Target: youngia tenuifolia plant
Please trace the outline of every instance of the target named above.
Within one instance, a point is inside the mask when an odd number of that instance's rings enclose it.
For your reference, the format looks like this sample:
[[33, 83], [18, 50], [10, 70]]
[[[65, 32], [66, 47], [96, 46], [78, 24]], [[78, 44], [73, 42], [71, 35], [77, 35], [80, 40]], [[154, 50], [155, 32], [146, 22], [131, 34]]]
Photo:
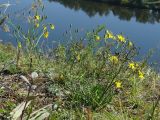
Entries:
[[[123, 34], [114, 34], [104, 26], [99, 26], [91, 32], [87, 32], [85, 36], [80, 40], [72, 35], [68, 41], [73, 41], [68, 44], [59, 44], [53, 48], [50, 48], [47, 53], [43, 54], [43, 49], [40, 47], [41, 41], [46, 42], [46, 40], [50, 40], [49, 36], [55, 28], [53, 24], [45, 22], [47, 16], [43, 15], [43, 11], [44, 7], [41, 0], [38, 0], [32, 5], [30, 13], [24, 17], [28, 19], [26, 25], [15, 25], [10, 18], [8, 24], [14, 29], [13, 34], [17, 42], [17, 50], [12, 46], [0, 44], [0, 67], [3, 69], [0, 72], [0, 80], [2, 84], [0, 82], [0, 92], [3, 99], [9, 94], [6, 94], [4, 88], [7, 86], [7, 89], [11, 90], [14, 95], [15, 103], [11, 105], [4, 105], [2, 101], [2, 109], [0, 109], [0, 115], [7, 116], [6, 119], [12, 118], [26, 120], [46, 119], [55, 120], [69, 119], [73, 120], [77, 119], [98, 120], [112, 119], [118, 120], [131, 119], [160, 119], [159, 114], [159, 83], [160, 75], [158, 74], [147, 65], [146, 60], [138, 61], [134, 61], [138, 54], [138, 50], [134, 44]], [[15, 64], [11, 64], [15, 62], [19, 70], [18, 72], [11, 67]], [[4, 70], [8, 71], [13, 75], [4, 75]], [[4, 84], [8, 79], [6, 81], [6, 77], [12, 80], [10, 83]], [[11, 113], [11, 110], [14, 106], [15, 108]], [[26, 87], [25, 89], [21, 89], [21, 87]], [[72, 34], [72, 30], [68, 33]], [[16, 85], [12, 85], [15, 81]], [[20, 82], [24, 84], [16, 84]], [[8, 87], [11, 83], [11, 88]], [[3, 106], [9, 106], [8, 108]], [[20, 92], [18, 91], [20, 87]]]

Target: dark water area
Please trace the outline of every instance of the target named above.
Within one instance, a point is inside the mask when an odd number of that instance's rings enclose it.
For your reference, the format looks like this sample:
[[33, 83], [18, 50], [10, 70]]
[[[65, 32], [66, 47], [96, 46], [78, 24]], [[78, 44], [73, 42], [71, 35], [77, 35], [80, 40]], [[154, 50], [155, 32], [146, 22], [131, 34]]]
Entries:
[[[139, 9], [127, 8], [111, 5], [105, 3], [93, 2], [85, 0], [43, 0], [45, 8], [44, 12], [48, 17], [47, 22], [55, 24], [55, 31], [50, 35], [48, 43], [59, 43], [59, 42], [63, 43], [67, 38], [63, 34], [70, 29], [70, 24], [72, 25], [72, 29], [78, 29], [79, 31], [77, 38], [84, 35], [87, 31], [91, 31], [99, 25], [106, 25], [106, 28], [110, 30], [114, 33], [122, 33], [137, 45], [140, 49], [140, 56], [142, 57], [147, 54], [150, 49], [154, 49], [155, 51], [154, 55], [152, 56], [151, 61], [160, 63], [160, 25], [160, 11], [156, 11], [147, 9]], [[26, 22], [23, 18], [22, 14], [30, 9], [33, 2], [33, 0], [9, 0], [10, 4], [12, 4], [6, 11], [7, 14], [10, 14], [10, 18], [16, 23], [14, 24], [19, 24], [27, 27]], [[16, 43], [11, 34], [5, 33], [0, 29], [0, 38], [4, 43], [10, 42], [15, 45]], [[6, 0], [0, 0], [0, 3], [6, 3]]]

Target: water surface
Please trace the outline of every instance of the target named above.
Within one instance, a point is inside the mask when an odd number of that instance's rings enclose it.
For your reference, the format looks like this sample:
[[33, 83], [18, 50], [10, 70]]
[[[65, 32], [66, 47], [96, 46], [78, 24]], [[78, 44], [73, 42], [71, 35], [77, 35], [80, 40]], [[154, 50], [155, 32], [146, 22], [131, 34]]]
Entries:
[[[50, 42], [62, 42], [65, 40], [63, 36], [66, 30], [70, 30], [69, 29], [70, 24], [72, 24], [73, 29], [79, 29], [79, 34], [82, 35], [87, 31], [92, 30], [98, 26], [104, 24], [107, 28], [115, 33], [120, 33], [122, 32], [134, 42], [137, 46], [141, 47], [140, 53], [142, 56], [147, 53], [151, 49], [155, 49], [156, 52], [152, 58], [152, 60], [159, 61], [160, 59], [160, 22], [160, 11], [134, 9], [124, 8], [117, 6], [109, 5], [105, 3], [91, 2], [83, 0], [44, 0], [45, 10], [44, 12], [46, 13], [48, 17], [47, 22], [54, 23], [57, 29], [51, 34], [50, 38]], [[22, 17], [22, 13], [30, 8], [33, 0], [10, 0], [10, 4], [15, 4], [8, 8], [6, 12], [10, 14], [10, 15], [15, 21], [15, 23], [21, 24], [25, 23]], [[0, 38], [5, 42], [11, 42], [15, 45], [15, 40], [9, 35], [0, 30]], [[1, 0], [0, 3], [5, 3], [7, 0]]]

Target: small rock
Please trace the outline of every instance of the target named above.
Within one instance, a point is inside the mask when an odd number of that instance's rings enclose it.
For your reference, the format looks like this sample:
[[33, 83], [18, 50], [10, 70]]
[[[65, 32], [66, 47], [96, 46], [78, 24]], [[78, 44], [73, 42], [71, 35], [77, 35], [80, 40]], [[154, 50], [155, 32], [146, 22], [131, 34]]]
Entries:
[[38, 77], [38, 73], [36, 72], [32, 72], [31, 74], [31, 78], [34, 79], [36, 79]]
[[58, 107], [58, 105], [56, 104], [53, 105], [53, 110], [56, 110]]
[[33, 90], [34, 90], [38, 87], [36, 85], [32, 85], [31, 88]]

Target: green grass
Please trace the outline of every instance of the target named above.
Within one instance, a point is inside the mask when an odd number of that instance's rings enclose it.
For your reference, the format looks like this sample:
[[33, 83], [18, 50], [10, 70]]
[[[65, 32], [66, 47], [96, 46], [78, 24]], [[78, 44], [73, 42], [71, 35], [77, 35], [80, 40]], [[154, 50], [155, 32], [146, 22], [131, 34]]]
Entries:
[[[103, 29], [98, 28], [96, 32], [91, 32], [87, 35], [86, 39], [91, 42], [87, 44], [83, 44], [83, 41], [72, 43], [68, 46], [60, 45], [53, 49], [53, 51], [49, 53], [49, 57], [47, 57], [38, 53], [32, 55], [32, 67], [30, 68], [30, 60], [27, 54], [21, 50], [19, 60], [19, 64], [17, 69], [16, 62], [16, 49], [8, 45], [1, 45], [0, 50], [1, 61], [0, 62], [1, 66], [7, 63], [7, 67], [2, 69], [10, 71], [13, 74], [21, 72], [20, 73], [25, 75], [35, 71], [39, 74], [43, 73], [48, 80], [49, 84], [47, 88], [51, 95], [58, 97], [58, 99], [53, 100], [53, 105], [57, 103], [58, 108], [51, 112], [50, 119], [83, 119], [101, 119], [118, 120], [123, 119], [130, 120], [148, 119], [153, 118], [158, 120], [160, 116], [158, 107], [159, 107], [158, 101], [159, 91], [159, 75], [153, 70], [149, 67], [145, 61], [135, 61], [135, 63], [139, 65], [137, 67], [134, 71], [128, 66], [130, 62], [134, 62], [134, 57], [137, 56], [136, 48], [132, 42], [132, 46], [128, 47], [129, 40], [125, 38], [126, 42], [122, 42], [117, 38], [113, 40], [109, 38], [100, 37], [101, 39], [96, 39], [98, 35]], [[138, 73], [137, 73], [140, 69], [144, 74], [144, 79], [140, 79]], [[116, 88], [115, 81], [119, 81], [123, 84], [120, 88]], [[119, 62], [112, 61], [111, 56], [117, 56]], [[103, 40], [104, 38], [107, 46], [99, 46]], [[32, 84], [37, 84], [38, 80], [37, 80]], [[9, 62], [14, 61], [15, 65]], [[105, 34], [109, 36], [110, 32]], [[36, 108], [39, 106], [37, 102]], [[117, 37], [117, 35], [113, 35], [113, 36]], [[37, 101], [34, 98], [33, 101]]]

